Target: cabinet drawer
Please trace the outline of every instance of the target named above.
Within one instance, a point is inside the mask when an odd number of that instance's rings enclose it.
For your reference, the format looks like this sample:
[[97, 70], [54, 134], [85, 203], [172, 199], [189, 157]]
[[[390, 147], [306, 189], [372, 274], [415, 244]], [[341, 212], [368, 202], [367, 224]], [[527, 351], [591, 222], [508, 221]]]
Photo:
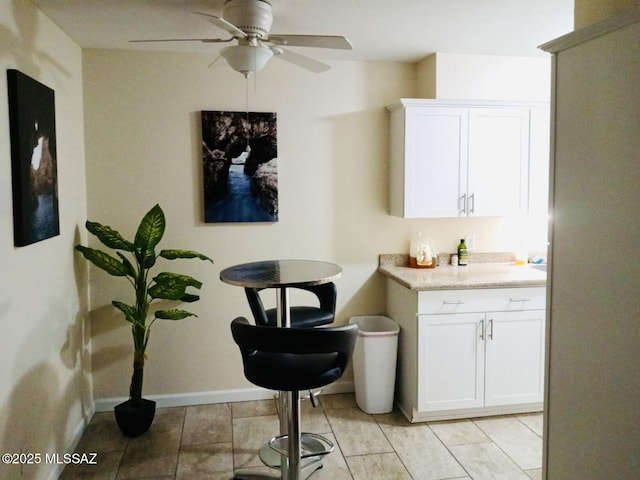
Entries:
[[423, 291], [418, 292], [418, 314], [441, 314], [484, 312], [493, 311], [513, 311], [545, 309], [546, 287], [529, 287], [527, 288], [484, 289], [466, 290], [445, 290]]

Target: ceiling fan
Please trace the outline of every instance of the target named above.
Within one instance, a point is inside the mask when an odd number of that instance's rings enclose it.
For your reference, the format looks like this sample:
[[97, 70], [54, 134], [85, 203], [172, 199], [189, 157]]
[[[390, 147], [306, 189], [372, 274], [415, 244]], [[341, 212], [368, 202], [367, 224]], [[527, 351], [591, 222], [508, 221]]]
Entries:
[[208, 18], [210, 22], [228, 32], [231, 38], [188, 38], [141, 40], [132, 40], [132, 42], [173, 42], [196, 41], [207, 43], [223, 43], [237, 41], [236, 45], [221, 48], [220, 54], [232, 68], [247, 77], [263, 68], [269, 60], [274, 56], [315, 73], [320, 73], [329, 69], [330, 65], [284, 48], [282, 46], [310, 47], [351, 50], [352, 46], [347, 38], [340, 36], [316, 35], [270, 34], [273, 18], [271, 3], [266, 0], [226, 0], [222, 17], [199, 12], [195, 12]]

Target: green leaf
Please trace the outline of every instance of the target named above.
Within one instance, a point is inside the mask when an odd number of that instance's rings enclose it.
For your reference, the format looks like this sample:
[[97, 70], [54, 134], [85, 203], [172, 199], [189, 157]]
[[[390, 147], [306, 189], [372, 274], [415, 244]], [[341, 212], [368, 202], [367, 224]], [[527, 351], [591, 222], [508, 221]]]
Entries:
[[125, 265], [117, 259], [106, 253], [100, 250], [87, 247], [78, 244], [75, 249], [81, 252], [85, 258], [99, 268], [114, 276], [126, 276], [129, 271], [126, 265]]
[[170, 284], [155, 284], [148, 289], [148, 293], [150, 297], [156, 299], [179, 300], [184, 295], [185, 289], [184, 285]]
[[118, 250], [134, 251], [134, 245], [130, 242], [123, 238], [121, 234], [110, 227], [96, 222], [87, 221], [85, 225], [88, 231], [94, 235], [107, 247]]
[[172, 300], [182, 300], [186, 294], [186, 288], [190, 286], [197, 288], [201, 287], [202, 283], [190, 276], [177, 274], [169, 272], [163, 272], [153, 279], [155, 283], [148, 289], [148, 293], [152, 298]]
[[162, 272], [157, 275], [153, 280], [159, 284], [183, 284], [185, 287], [190, 286], [194, 287], [197, 289], [201, 288], [202, 284], [203, 283], [192, 277], [187, 275], [170, 272]]
[[209, 261], [213, 264], [213, 260], [205, 255], [198, 252], [189, 250], [173, 249], [164, 249], [158, 255], [164, 258], [172, 260], [175, 259], [187, 259], [196, 258]]
[[154, 249], [163, 237], [166, 225], [164, 213], [157, 203], [142, 219], [135, 236], [134, 245], [141, 255], [142, 262], [145, 266], [149, 264], [151, 255], [154, 257], [153, 262], [155, 262], [155, 258]]
[[153, 251], [149, 251], [151, 252], [145, 252], [148, 254], [142, 258], [140, 262], [143, 267], [143, 268], [148, 269], [152, 268], [155, 265], [156, 261], [156, 257]]
[[155, 312], [155, 318], [167, 320], [180, 320], [189, 317], [193, 316], [197, 317], [198, 316], [188, 311], [177, 309], [172, 309], [168, 310], [160, 310]]
[[184, 302], [191, 303], [198, 301], [200, 297], [197, 295], [185, 293], [180, 299], [180, 301]]
[[133, 266], [129, 260], [122, 254], [120, 252], [116, 252], [118, 256], [126, 267], [128, 271], [128, 275], [135, 279], [136, 276], [136, 272]]
[[134, 307], [119, 301], [112, 301], [112, 305], [117, 308], [124, 313], [126, 321], [127, 321], [133, 324], [144, 324], [144, 321], [140, 322], [140, 319], [137, 319], [137, 313]]

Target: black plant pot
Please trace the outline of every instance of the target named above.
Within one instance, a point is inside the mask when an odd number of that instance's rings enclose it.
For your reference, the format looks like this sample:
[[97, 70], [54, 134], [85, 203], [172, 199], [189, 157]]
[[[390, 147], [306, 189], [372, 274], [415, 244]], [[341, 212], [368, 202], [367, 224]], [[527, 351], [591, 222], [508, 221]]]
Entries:
[[114, 407], [114, 411], [117, 424], [123, 434], [129, 437], [136, 437], [146, 432], [150, 427], [153, 421], [155, 413], [156, 402], [148, 399], [142, 399], [135, 401], [130, 399]]

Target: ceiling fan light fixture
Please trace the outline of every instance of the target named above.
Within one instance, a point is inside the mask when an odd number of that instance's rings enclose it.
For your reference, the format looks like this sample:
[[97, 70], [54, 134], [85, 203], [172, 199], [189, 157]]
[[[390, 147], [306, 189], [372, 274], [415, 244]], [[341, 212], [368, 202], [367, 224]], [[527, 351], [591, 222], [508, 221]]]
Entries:
[[270, 48], [260, 45], [255, 46], [247, 45], [237, 45], [224, 48], [220, 51], [220, 55], [225, 58], [229, 65], [235, 70], [246, 76], [253, 72], [256, 72], [262, 69], [273, 55], [273, 53]]

